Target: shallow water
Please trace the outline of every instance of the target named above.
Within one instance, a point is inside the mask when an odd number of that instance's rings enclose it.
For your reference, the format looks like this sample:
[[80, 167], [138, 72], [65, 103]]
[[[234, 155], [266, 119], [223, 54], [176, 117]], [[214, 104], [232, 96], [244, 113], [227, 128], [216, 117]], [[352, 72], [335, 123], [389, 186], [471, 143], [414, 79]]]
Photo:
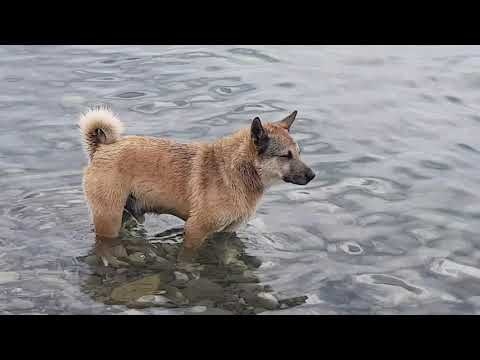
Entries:
[[[480, 312], [480, 184], [478, 166], [480, 158], [480, 46], [73, 46], [2, 46], [0, 52], [0, 314], [179, 314], [183, 313], [288, 314], [473, 314]], [[145, 228], [127, 228], [114, 266], [106, 268], [92, 255], [94, 236], [81, 187], [81, 172], [86, 163], [76, 124], [80, 112], [96, 104], [110, 104], [125, 122], [127, 133], [174, 137], [181, 140], [212, 140], [247, 125], [256, 114], [265, 120], [276, 120], [294, 110], [300, 111], [292, 133], [302, 147], [304, 160], [314, 168], [318, 176], [305, 188], [286, 183], [269, 191], [256, 217], [234, 237], [221, 236], [206, 248], [199, 265], [190, 269], [176, 269], [171, 261], [181, 241], [181, 221], [169, 216], [148, 216]]]

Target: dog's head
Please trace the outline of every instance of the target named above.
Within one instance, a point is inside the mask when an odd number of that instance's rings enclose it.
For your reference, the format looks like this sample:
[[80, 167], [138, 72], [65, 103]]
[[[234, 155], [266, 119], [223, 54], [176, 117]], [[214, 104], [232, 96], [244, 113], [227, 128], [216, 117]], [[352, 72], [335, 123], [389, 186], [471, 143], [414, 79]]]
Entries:
[[252, 141], [256, 150], [256, 165], [260, 172], [262, 180], [265, 186], [269, 186], [283, 180], [283, 181], [300, 185], [306, 185], [315, 177], [315, 173], [300, 158], [300, 148], [290, 135], [290, 129], [297, 115], [297, 111], [295, 111], [282, 120], [277, 122], [262, 124], [261, 120], [257, 117], [252, 121], [250, 133]]

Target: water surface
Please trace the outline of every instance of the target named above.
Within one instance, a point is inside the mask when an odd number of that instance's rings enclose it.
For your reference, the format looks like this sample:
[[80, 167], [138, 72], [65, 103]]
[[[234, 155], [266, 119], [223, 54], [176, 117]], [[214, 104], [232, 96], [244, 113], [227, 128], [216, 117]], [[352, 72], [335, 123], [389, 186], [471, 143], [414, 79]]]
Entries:
[[[2, 46], [0, 50], [0, 314], [178, 314], [186, 313], [283, 314], [427, 314], [478, 313], [480, 309], [480, 184], [478, 166], [480, 159], [480, 46], [18, 46]], [[276, 121], [294, 110], [300, 111], [292, 132], [302, 148], [304, 160], [314, 168], [318, 176], [305, 188], [286, 183], [269, 191], [255, 218], [234, 237], [221, 237], [206, 247], [199, 267], [185, 270], [174, 268], [171, 262], [181, 242], [182, 221], [169, 216], [148, 216], [145, 228], [128, 228], [118, 248], [118, 263], [106, 269], [93, 255], [94, 236], [81, 186], [81, 174], [86, 162], [76, 124], [80, 111], [97, 104], [110, 104], [124, 121], [127, 133], [171, 137], [184, 141], [213, 140], [248, 125], [254, 116]]]

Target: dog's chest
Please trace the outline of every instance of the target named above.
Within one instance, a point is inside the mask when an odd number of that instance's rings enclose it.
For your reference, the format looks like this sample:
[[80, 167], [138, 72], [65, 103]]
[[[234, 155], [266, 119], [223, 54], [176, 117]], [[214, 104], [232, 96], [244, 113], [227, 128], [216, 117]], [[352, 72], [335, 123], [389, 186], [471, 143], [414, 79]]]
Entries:
[[247, 216], [240, 218], [237, 219], [227, 224], [222, 230], [222, 231], [229, 232], [233, 232], [237, 231], [240, 227], [246, 224], [254, 215], [253, 213], [251, 216]]
[[244, 225], [251, 219], [255, 216], [258, 207], [260, 203], [260, 198], [252, 204], [251, 202], [245, 203], [238, 203], [232, 202], [230, 207], [229, 216], [225, 216], [225, 221], [226, 225], [224, 226], [223, 231], [232, 232], [236, 230], [243, 225]]

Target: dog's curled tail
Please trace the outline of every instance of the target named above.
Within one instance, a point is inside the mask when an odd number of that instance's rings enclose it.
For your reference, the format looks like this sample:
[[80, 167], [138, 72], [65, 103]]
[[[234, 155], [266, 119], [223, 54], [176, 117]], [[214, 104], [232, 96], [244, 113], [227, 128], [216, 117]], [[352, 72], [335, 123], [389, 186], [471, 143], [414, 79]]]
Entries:
[[119, 119], [114, 114], [111, 110], [105, 107], [98, 107], [88, 110], [86, 113], [82, 114], [79, 121], [79, 125], [82, 136], [85, 149], [89, 158], [92, 159], [95, 152], [100, 144], [111, 144], [119, 140], [123, 131], [123, 125]]

